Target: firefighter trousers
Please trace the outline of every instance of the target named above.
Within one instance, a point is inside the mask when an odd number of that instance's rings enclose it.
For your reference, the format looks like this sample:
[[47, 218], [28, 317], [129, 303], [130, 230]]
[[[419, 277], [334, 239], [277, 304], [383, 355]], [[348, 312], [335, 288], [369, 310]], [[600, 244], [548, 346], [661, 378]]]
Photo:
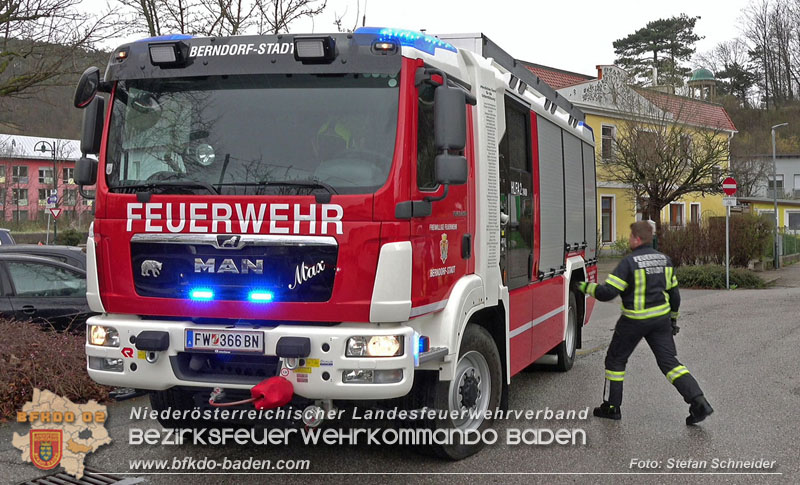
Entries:
[[660, 369], [682, 396], [688, 404], [695, 398], [702, 395], [702, 391], [694, 377], [689, 373], [688, 369], [679, 362], [672, 332], [672, 327], [669, 315], [648, 319], [636, 320], [621, 316], [616, 325], [613, 336], [606, 355], [605, 364], [606, 371], [604, 393], [604, 400], [615, 406], [620, 406], [622, 402], [625, 369], [628, 359], [642, 338], [646, 340], [654, 355]]

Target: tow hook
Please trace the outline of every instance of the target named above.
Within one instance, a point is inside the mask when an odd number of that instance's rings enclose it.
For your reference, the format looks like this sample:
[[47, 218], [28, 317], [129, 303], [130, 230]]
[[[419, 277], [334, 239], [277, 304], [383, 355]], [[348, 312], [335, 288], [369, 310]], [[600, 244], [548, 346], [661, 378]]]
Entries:
[[268, 409], [281, 407], [289, 403], [293, 396], [293, 386], [289, 380], [279, 376], [274, 376], [260, 382], [251, 389], [251, 398], [238, 401], [224, 402], [224, 389], [218, 387], [213, 390], [209, 398], [208, 405], [215, 407], [229, 407], [242, 405], [252, 403], [256, 409]]

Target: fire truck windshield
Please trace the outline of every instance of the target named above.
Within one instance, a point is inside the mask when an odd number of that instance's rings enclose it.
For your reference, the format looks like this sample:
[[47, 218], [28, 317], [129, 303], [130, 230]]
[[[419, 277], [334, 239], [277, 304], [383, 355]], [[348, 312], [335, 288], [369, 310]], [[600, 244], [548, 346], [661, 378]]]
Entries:
[[119, 81], [115, 91], [107, 147], [105, 173], [111, 191], [124, 192], [145, 189], [159, 193], [194, 193], [208, 195], [306, 194], [320, 189], [342, 194], [372, 193], [386, 182], [391, 167], [396, 136], [399, 92], [397, 75], [376, 74], [218, 76], [202, 78], [149, 79]]

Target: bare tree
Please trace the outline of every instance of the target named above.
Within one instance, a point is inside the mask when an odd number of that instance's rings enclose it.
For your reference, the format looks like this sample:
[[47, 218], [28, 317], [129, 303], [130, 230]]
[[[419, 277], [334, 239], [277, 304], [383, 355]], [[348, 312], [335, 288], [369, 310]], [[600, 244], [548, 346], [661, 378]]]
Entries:
[[737, 157], [731, 157], [731, 174], [737, 182], [737, 195], [743, 197], [754, 197], [759, 195], [759, 189], [765, 185], [771, 172], [771, 165], [768, 160], [763, 158]]
[[604, 180], [625, 184], [630, 187], [636, 200], [640, 203], [643, 214], [655, 221], [659, 231], [661, 226], [661, 209], [689, 193], [712, 194], [719, 193], [721, 189], [719, 178], [721, 171], [720, 167], [728, 158], [728, 137], [719, 129], [694, 126], [682, 121], [691, 119], [693, 106], [688, 100], [677, 107], [675, 96], [670, 111], [661, 110], [640, 102], [630, 101], [627, 106], [641, 106], [637, 111], [628, 111], [629, 117], [618, 124], [612, 157], [603, 165]]
[[2, 37], [0, 44], [0, 97], [29, 97], [45, 86], [63, 84], [65, 75], [79, 72], [81, 66], [77, 66], [75, 61], [77, 54], [95, 50], [95, 44], [117, 33], [120, 22], [119, 17], [113, 14], [89, 15], [78, 10], [80, 0], [0, 0], [0, 29]]
[[258, 29], [259, 34], [267, 33], [276, 34], [288, 32], [290, 24], [299, 19], [305, 17], [312, 18], [322, 13], [327, 5], [327, 0], [256, 0], [259, 12]]
[[[345, 6], [345, 9], [343, 13], [334, 12], [334, 24], [336, 27], [338, 32], [354, 32], [358, 27], [359, 19], [361, 12], [360, 0], [355, 0], [355, 12], [354, 19], [351, 24], [347, 19], [349, 10], [349, 6]], [[348, 26], [352, 24], [352, 28]], [[366, 2], [365, 4], [365, 10], [366, 8]]]

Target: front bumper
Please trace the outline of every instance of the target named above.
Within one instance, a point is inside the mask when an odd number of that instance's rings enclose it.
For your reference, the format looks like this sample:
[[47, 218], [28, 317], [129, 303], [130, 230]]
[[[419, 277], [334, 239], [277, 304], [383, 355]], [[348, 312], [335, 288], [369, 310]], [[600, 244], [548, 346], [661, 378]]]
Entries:
[[[236, 329], [264, 332], [265, 341], [264, 354], [246, 354], [199, 353], [185, 348], [185, 329], [210, 330], [231, 330], [233, 326], [198, 324], [188, 321], [142, 319], [129, 315], [105, 314], [89, 318], [87, 324], [114, 327], [119, 333], [120, 347], [105, 347], [86, 344], [87, 368], [90, 377], [100, 384], [151, 390], [163, 390], [176, 386], [204, 388], [219, 387], [234, 389], [249, 389], [259, 382], [273, 375], [281, 375], [291, 381], [296, 395], [309, 399], [388, 399], [406, 395], [412, 387], [415, 366], [414, 331], [411, 327], [402, 325], [341, 324], [333, 326], [281, 325], [273, 327], [258, 327], [251, 325], [237, 325]], [[402, 356], [378, 358], [361, 358], [345, 357], [345, 348], [348, 338], [361, 335], [402, 335], [404, 350]], [[311, 340], [310, 356], [299, 360], [298, 367], [292, 370], [280, 367], [281, 363], [276, 354], [276, 343], [283, 337], [305, 337]], [[393, 383], [343, 383], [343, 370], [402, 370], [402, 378]], [[166, 331], [169, 335], [169, 346], [167, 350], [152, 353], [138, 350], [132, 342], [142, 331]], [[96, 359], [122, 359], [122, 370], [118, 372], [97, 369]], [[190, 363], [194, 356], [205, 365], [199, 371]]]

